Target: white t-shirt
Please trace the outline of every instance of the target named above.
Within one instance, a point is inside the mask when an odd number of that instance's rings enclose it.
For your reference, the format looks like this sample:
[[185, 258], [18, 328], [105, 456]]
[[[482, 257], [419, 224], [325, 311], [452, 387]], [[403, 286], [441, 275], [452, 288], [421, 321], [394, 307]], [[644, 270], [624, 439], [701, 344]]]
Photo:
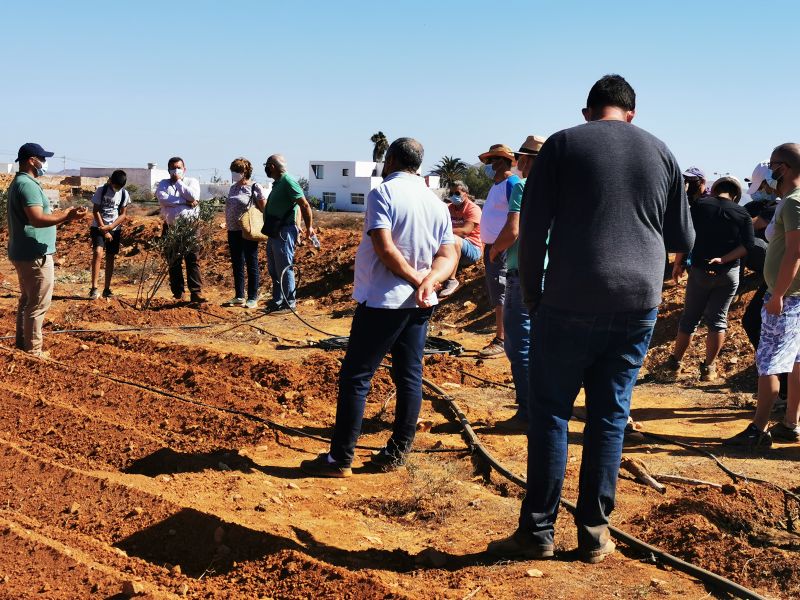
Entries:
[[[440, 247], [445, 244], [454, 244], [451, 221], [446, 205], [427, 187], [423, 178], [409, 173], [395, 172], [387, 177], [382, 184], [370, 192], [367, 199], [365, 220], [362, 238], [356, 254], [355, 265], [355, 281], [353, 297], [359, 303], [365, 302], [368, 307], [393, 309], [417, 307], [415, 296], [416, 289], [404, 279], [395, 275], [384, 265], [375, 252], [369, 232], [375, 229], [389, 229], [394, 243], [402, 255], [415, 270], [422, 271], [429, 270]], [[432, 304], [438, 302], [434, 296]]]
[[[105, 184], [97, 189], [92, 198], [92, 203], [100, 207], [100, 216], [103, 221], [103, 225], [107, 225], [113, 223], [119, 216], [119, 211], [123, 206], [127, 206], [131, 203], [130, 195], [124, 188], [116, 193], [110, 184]], [[96, 228], [100, 226], [96, 218], [93, 218], [92, 226]], [[124, 195], [124, 205], [123, 202], [123, 193]]]
[[515, 183], [521, 181], [517, 175], [513, 175], [508, 178], [492, 186], [489, 191], [482, 210], [482, 215], [480, 224], [481, 238], [484, 243], [493, 244], [496, 240], [507, 220], [508, 210], [508, 201], [512, 190]]

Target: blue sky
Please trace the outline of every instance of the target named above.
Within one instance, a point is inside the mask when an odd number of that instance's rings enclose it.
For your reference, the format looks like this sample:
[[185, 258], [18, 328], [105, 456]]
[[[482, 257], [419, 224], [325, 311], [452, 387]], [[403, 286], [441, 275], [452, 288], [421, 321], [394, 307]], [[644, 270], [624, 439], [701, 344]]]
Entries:
[[163, 166], [170, 155], [182, 154], [191, 173], [206, 179], [216, 167], [225, 177], [230, 160], [241, 154], [260, 164], [270, 153], [285, 153], [291, 174], [306, 175], [309, 160], [371, 159], [370, 135], [380, 129], [391, 139], [406, 135], [418, 138], [425, 146], [427, 170], [446, 153], [471, 162], [494, 142], [518, 147], [528, 134], [545, 135], [579, 123], [589, 87], [604, 73], [623, 74], [637, 91], [637, 124], [666, 141], [683, 167], [698, 165], [712, 178], [714, 172], [730, 172], [742, 178], [779, 143], [800, 140], [800, 84], [794, 57], [794, 26], [800, 19], [800, 1], [698, 1], [599, 3], [508, 0], [504, 3], [440, 0], [398, 2], [241, 0], [237, 2], [43, 1], [6, 7], [0, 55], [4, 56], [0, 161], [11, 161], [20, 144], [34, 140], [66, 157], [68, 169], [83, 165], [140, 166], [151, 160]]

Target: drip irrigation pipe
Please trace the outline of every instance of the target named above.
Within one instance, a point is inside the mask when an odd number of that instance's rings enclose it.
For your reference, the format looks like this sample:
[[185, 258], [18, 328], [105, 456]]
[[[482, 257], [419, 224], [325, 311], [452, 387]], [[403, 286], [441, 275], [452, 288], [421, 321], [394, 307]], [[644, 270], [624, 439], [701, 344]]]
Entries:
[[[693, 564], [689, 563], [613, 526], [609, 526], [609, 532], [616, 539], [637, 550], [657, 557], [664, 563], [692, 576], [705, 583], [740, 598], [751, 600], [767, 600], [765, 597], [728, 579]], [[423, 378], [423, 384], [430, 389], [449, 405], [462, 427], [463, 436], [470, 449], [477, 453], [495, 470], [500, 474], [525, 490], [527, 485], [525, 479], [513, 473], [498, 461], [494, 457], [479, 440], [470, 423], [453, 398], [428, 379]], [[574, 514], [576, 506], [562, 498], [560, 502], [569, 512]]]
[[[24, 351], [0, 345], [0, 349], [12, 354], [19, 354], [32, 361], [42, 361], [74, 371], [78, 371], [120, 384], [139, 389], [158, 395], [223, 413], [239, 416], [248, 420], [262, 424], [291, 435], [299, 436], [329, 444], [332, 440], [321, 436], [317, 436], [238, 409], [217, 406], [198, 400], [149, 385], [65, 363], [56, 359], [35, 357]], [[411, 451], [422, 454], [433, 453], [452, 453], [465, 452], [460, 448], [426, 448]], [[361, 445], [356, 445], [356, 449], [378, 451], [383, 448]]]
[[512, 386], [504, 383], [497, 382], [480, 377], [466, 371], [460, 368], [459, 372], [462, 376], [462, 384], [464, 376], [469, 377], [487, 384], [499, 387], [513, 390], [516, 389]]

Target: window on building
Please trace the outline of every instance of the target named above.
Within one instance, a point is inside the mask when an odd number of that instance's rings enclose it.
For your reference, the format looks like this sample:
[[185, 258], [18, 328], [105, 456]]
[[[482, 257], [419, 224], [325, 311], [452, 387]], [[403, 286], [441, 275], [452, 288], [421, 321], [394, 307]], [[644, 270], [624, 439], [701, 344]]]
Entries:
[[362, 193], [351, 193], [351, 204], [356, 205], [364, 205], [365, 195]]
[[322, 199], [326, 206], [331, 206], [335, 204], [336, 200], [336, 192], [323, 192]]
[[312, 164], [311, 167], [313, 172], [316, 179], [323, 179], [324, 177], [324, 165], [316, 165]]
[[343, 170], [342, 168], [342, 176], [346, 176], [345, 177], [349, 176], [349, 170], [348, 168], [344, 168]]

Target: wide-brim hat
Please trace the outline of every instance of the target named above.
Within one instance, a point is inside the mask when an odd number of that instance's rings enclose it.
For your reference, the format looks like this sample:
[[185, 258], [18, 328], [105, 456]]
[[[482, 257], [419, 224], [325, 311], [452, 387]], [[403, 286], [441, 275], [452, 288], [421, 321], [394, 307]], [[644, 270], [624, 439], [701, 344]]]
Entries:
[[513, 167], [516, 163], [513, 150], [510, 147], [503, 144], [495, 144], [490, 146], [490, 150], [479, 155], [479, 159], [482, 163], [486, 164], [489, 158], [498, 157], [507, 159], [511, 161]]
[[517, 159], [519, 155], [536, 156], [545, 142], [546, 138], [534, 135], [529, 135], [516, 153], [514, 153]]
[[737, 203], [741, 198], [742, 194], [742, 184], [736, 177], [732, 176], [723, 176], [714, 181], [712, 185], [711, 192], [713, 196], [716, 188], [722, 183], [731, 183], [735, 185], [738, 190], [738, 192], [734, 199]]

